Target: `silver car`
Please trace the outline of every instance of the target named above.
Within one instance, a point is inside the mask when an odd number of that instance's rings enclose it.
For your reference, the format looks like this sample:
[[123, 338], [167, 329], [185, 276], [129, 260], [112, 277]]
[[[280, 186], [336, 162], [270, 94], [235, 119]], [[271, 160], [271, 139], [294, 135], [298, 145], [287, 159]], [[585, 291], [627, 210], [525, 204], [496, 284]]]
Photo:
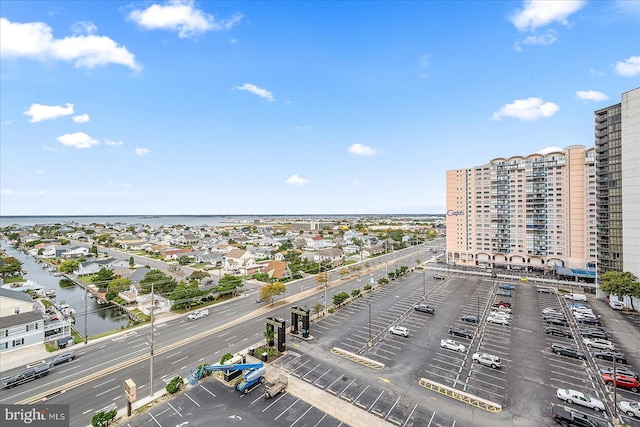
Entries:
[[501, 359], [497, 356], [485, 353], [475, 352], [472, 357], [473, 362], [482, 364], [490, 367], [494, 369], [497, 369], [501, 368]]

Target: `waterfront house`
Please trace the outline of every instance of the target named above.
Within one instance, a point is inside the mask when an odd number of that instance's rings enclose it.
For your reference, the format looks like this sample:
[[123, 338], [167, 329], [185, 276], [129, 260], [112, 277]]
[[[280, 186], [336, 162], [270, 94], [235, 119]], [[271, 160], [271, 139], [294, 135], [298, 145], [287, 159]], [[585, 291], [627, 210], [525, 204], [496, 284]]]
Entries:
[[344, 253], [342, 249], [336, 248], [320, 249], [317, 254], [314, 255], [314, 262], [319, 263], [325, 262], [329, 261], [333, 267], [338, 266], [344, 264]]
[[29, 346], [44, 343], [44, 318], [41, 311], [35, 309], [36, 305], [32, 297], [25, 293], [2, 288], [0, 288], [0, 354], [19, 349]]

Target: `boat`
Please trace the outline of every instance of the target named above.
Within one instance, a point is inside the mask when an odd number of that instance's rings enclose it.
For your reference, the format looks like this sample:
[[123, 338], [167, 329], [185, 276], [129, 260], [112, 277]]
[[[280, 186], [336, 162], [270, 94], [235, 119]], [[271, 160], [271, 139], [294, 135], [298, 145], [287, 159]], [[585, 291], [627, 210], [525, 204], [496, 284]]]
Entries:
[[56, 296], [56, 290], [54, 289], [48, 289], [45, 291], [45, 295], [50, 298], [55, 298]]
[[28, 280], [24, 282], [18, 282], [6, 284], [1, 285], [2, 288], [12, 290], [18, 291], [22, 292], [22, 291], [43, 289], [43, 286], [39, 285], [34, 281]]

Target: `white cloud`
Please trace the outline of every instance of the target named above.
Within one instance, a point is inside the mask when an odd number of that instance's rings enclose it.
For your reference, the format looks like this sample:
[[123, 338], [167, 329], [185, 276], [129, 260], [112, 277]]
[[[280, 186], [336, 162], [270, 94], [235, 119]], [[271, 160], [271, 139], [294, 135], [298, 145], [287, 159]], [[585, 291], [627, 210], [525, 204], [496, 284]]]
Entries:
[[228, 20], [216, 20], [214, 16], [194, 7], [192, 0], [172, 0], [164, 5], [160, 5], [154, 4], [143, 10], [138, 9], [131, 12], [127, 17], [140, 26], [146, 29], [159, 29], [177, 31], [180, 38], [186, 38], [199, 35], [211, 30], [218, 31], [230, 29], [242, 19], [243, 15], [235, 15]]
[[81, 35], [89, 35], [94, 34], [97, 30], [96, 25], [89, 21], [80, 21], [73, 24], [71, 28], [74, 34]]
[[[97, 66], [103, 66], [109, 64], [118, 64], [126, 66], [134, 70], [140, 70], [141, 66], [135, 61], [135, 56], [124, 47], [119, 45], [109, 37], [90, 34], [68, 36], [61, 39], [55, 39], [49, 26], [43, 22], [21, 23], [11, 22], [5, 18], [0, 18], [0, 51], [3, 58], [27, 58], [44, 62], [51, 60], [74, 61], [75, 68], [84, 67], [91, 69]], [[92, 28], [85, 26], [83, 31], [88, 31]]]
[[510, 19], [517, 29], [521, 31], [531, 31], [555, 22], [559, 23], [566, 26], [569, 25], [568, 16], [582, 8], [586, 2], [582, 0], [565, 0], [561, 1], [533, 0], [525, 0], [523, 9], [518, 11], [511, 16]]
[[300, 177], [296, 174], [294, 174], [285, 181], [286, 184], [300, 186], [304, 185], [310, 181], [308, 180]]
[[234, 89], [239, 90], [247, 91], [267, 100], [267, 101], [272, 102], [275, 100], [271, 92], [267, 90], [248, 83], [246, 83], [240, 86], [235, 86]]
[[608, 100], [609, 98], [607, 95], [601, 92], [590, 90], [586, 91], [577, 91], [576, 94], [577, 98], [583, 100], [599, 101]]
[[362, 156], [371, 156], [377, 153], [381, 152], [381, 150], [377, 150], [370, 147], [366, 145], [358, 144], [360, 143], [355, 143], [348, 148], [349, 153]]
[[502, 106], [498, 112], [494, 112], [490, 120], [499, 120], [503, 117], [514, 117], [523, 120], [535, 120], [542, 117], [550, 117], [556, 113], [559, 109], [558, 105], [551, 102], [544, 103], [541, 98], [533, 97], [520, 100], [515, 100], [513, 103]]
[[548, 30], [545, 34], [539, 35], [532, 35], [527, 37], [519, 43], [516, 44], [516, 50], [521, 50], [520, 44], [525, 45], [534, 45], [547, 46], [553, 44], [557, 39], [557, 33], [553, 30]]
[[83, 132], [78, 132], [71, 134], [65, 134], [57, 138], [58, 142], [62, 143], [63, 145], [68, 146], [74, 147], [78, 149], [89, 148], [100, 143], [87, 134]]
[[40, 169], [37, 169], [36, 172], [37, 175], [41, 175], [44, 174], [44, 170]]
[[632, 56], [623, 61], [618, 61], [615, 66], [616, 73], [622, 76], [628, 77], [632, 77], [636, 75], [640, 74], [640, 56]]
[[62, 116], [72, 115], [74, 110], [74, 105], [70, 103], [66, 103], [65, 106], [51, 106], [33, 103], [29, 108], [24, 114], [30, 116], [29, 122], [34, 123], [42, 121], [47, 120], [55, 119]]
[[9, 195], [13, 194], [13, 190], [9, 189], [1, 189], [0, 192], [0, 194], [5, 195]]
[[121, 141], [117, 141], [108, 139], [104, 139], [106, 140], [104, 141], [107, 146], [119, 146], [123, 145], [123, 142]]
[[142, 156], [147, 155], [150, 151], [149, 149], [145, 148], [135, 148], [135, 153], [140, 156]]
[[80, 115], [74, 116], [72, 118], [75, 123], [85, 123], [90, 121], [90, 119], [89, 115], [85, 113]]

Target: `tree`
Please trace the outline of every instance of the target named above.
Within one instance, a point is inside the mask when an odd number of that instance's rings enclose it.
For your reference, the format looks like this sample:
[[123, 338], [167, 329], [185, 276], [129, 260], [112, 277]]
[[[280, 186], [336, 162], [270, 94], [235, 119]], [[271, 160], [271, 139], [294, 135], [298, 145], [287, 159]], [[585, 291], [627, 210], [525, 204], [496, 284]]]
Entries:
[[242, 286], [242, 278], [233, 275], [225, 274], [221, 279], [220, 277], [218, 284], [214, 289], [221, 294], [226, 294], [231, 292], [235, 292], [235, 289]]
[[334, 305], [339, 306], [345, 301], [349, 298], [349, 294], [348, 294], [345, 292], [341, 292], [333, 296], [333, 301]]
[[129, 268], [133, 268], [135, 264], [135, 261], [133, 256], [132, 255], [129, 259]]
[[267, 346], [269, 347], [273, 347], [274, 346], [275, 336], [275, 330], [273, 325], [268, 324], [266, 328], [265, 332], [263, 332], [263, 336], [264, 336], [267, 342]]
[[75, 260], [64, 260], [66, 261], [62, 261], [59, 267], [60, 272], [69, 274], [76, 270], [77, 269], [79, 265], [79, 261]]
[[5, 277], [20, 275], [22, 267], [22, 263], [17, 258], [13, 257], [0, 257], [0, 276]]
[[262, 287], [260, 293], [260, 297], [261, 299], [269, 301], [270, 304], [272, 304], [275, 297], [282, 294], [285, 294], [286, 290], [286, 285], [282, 282], [277, 281], [273, 283], [267, 284]]
[[315, 280], [316, 282], [322, 286], [326, 286], [328, 282], [328, 274], [327, 272], [323, 272], [316, 275]]
[[96, 245], [92, 245], [89, 251], [91, 253], [92, 253], [97, 256], [98, 254], [98, 247]]
[[[614, 271], [604, 273], [601, 278], [600, 289], [605, 292], [623, 297], [636, 297], [640, 298], [640, 283], [635, 275], [630, 272], [612, 272]], [[635, 312], [635, 308], [633, 305], [633, 301], [631, 298], [631, 307]]]
[[177, 284], [176, 280], [168, 276], [160, 270], [153, 269], [146, 273], [145, 277], [140, 281], [141, 289], [141, 294], [150, 294], [152, 285], [154, 286], [154, 293], [167, 294], [173, 291]]
[[203, 279], [207, 277], [210, 277], [210, 274], [208, 272], [200, 270], [195, 270], [188, 278], [189, 281], [195, 281], [199, 282]]
[[319, 313], [323, 311], [325, 307], [324, 306], [324, 305], [320, 303], [316, 303], [312, 308], [312, 312], [314, 313], [316, 317], [320, 314]]
[[115, 273], [111, 270], [103, 267], [91, 279], [92, 283], [100, 284], [103, 283], [107, 283], [114, 279], [115, 277]]
[[179, 257], [178, 261], [179, 265], [188, 265], [191, 261], [190, 257], [186, 255], [183, 255]]
[[108, 301], [110, 301], [117, 296], [119, 292], [123, 292], [129, 290], [131, 284], [131, 280], [127, 278], [117, 277], [110, 281], [107, 287], [107, 292], [104, 298]]

